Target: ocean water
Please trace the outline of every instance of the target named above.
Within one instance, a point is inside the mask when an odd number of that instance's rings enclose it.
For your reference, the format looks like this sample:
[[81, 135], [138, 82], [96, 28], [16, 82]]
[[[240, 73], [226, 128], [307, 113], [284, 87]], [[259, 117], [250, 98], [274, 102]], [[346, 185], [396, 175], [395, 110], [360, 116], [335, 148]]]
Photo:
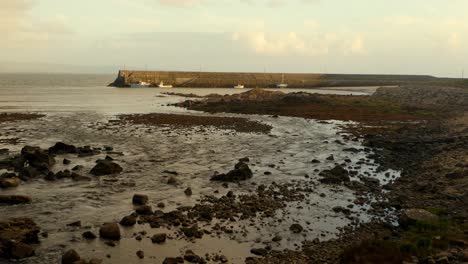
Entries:
[[[176, 97], [163, 97], [163, 92], [192, 93], [199, 95], [206, 95], [211, 93], [228, 94], [244, 92], [249, 89], [207, 88], [174, 88], [170, 89], [150, 88], [124, 88], [106, 87], [115, 79], [114, 75], [51, 74], [50, 74], [12, 74], [0, 73], [0, 112], [89, 112], [106, 113], [167, 112], [168, 108], [161, 108], [160, 106], [182, 100]], [[372, 89], [365, 93], [359, 89], [353, 91], [339, 90], [332, 90], [328, 88], [310, 90], [296, 89], [284, 89], [285, 92], [292, 92], [305, 91], [317, 93], [367, 95]]]

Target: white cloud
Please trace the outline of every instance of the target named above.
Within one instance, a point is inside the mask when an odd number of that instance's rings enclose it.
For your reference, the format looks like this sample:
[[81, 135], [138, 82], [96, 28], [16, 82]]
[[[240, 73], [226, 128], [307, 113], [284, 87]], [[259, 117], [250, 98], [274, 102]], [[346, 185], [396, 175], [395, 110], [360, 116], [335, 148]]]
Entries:
[[250, 31], [248, 32], [237, 32], [232, 35], [232, 39], [243, 45], [256, 54], [275, 56], [301, 55], [306, 56], [314, 56], [327, 55], [334, 52], [349, 55], [361, 55], [367, 53], [363, 36], [341, 35], [334, 33], [317, 33], [313, 35], [302, 35], [296, 32], [292, 32], [284, 33], [285, 32], [267, 33], [264, 31]]
[[328, 46], [317, 42], [310, 42], [300, 36], [296, 32], [280, 33], [270, 34], [260, 31], [254, 32], [238, 32], [233, 34], [233, 40], [238, 41], [244, 44], [253, 51], [258, 54], [271, 55], [285, 55], [289, 54], [312, 55], [322, 55], [328, 53]]

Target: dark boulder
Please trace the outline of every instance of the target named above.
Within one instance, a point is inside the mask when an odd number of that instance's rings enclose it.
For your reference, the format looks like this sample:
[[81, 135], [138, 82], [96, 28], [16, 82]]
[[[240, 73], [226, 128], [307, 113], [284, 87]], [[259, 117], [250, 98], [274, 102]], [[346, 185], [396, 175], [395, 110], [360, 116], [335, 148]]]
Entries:
[[153, 243], [161, 244], [165, 242], [167, 238], [167, 235], [164, 233], [160, 233], [162, 234], [157, 234], [153, 235], [151, 239]]
[[341, 166], [337, 164], [333, 169], [329, 170], [325, 170], [320, 173], [319, 175], [323, 177], [320, 181], [321, 183], [330, 184], [338, 184], [350, 181], [349, 172]]
[[100, 153], [99, 151], [93, 149], [89, 146], [83, 146], [85, 147], [81, 147], [77, 148], [77, 152], [79, 157], [88, 157], [96, 155]]
[[252, 178], [253, 174], [251, 170], [247, 164], [241, 161], [236, 164], [234, 169], [230, 171], [226, 174], [220, 174], [216, 175], [211, 178], [211, 181], [235, 182], [246, 180]]
[[153, 213], [152, 208], [151, 206], [147, 205], [142, 205], [144, 206], [140, 206], [135, 209], [136, 213], [140, 215], [151, 215]]
[[34, 250], [31, 244], [35, 244], [39, 243], [39, 239], [38, 235], [41, 229], [34, 223], [34, 221], [28, 218], [14, 218], [16, 219], [11, 219], [5, 222], [0, 222], [0, 258], [7, 258], [20, 259], [32, 256], [34, 255]]
[[21, 150], [21, 156], [27, 161], [30, 166], [38, 169], [41, 171], [50, 169], [55, 163], [55, 159], [46, 151], [45, 151], [38, 147], [26, 146]]
[[121, 219], [120, 224], [123, 226], [129, 227], [130, 226], [134, 226], [136, 224], [137, 218], [135, 216], [131, 215], [127, 216], [126, 216]]
[[144, 205], [148, 202], [148, 198], [149, 199], [147, 195], [139, 194], [134, 194], [134, 195], [132, 199], [132, 203], [136, 205]]
[[0, 204], [14, 205], [19, 204], [31, 203], [32, 200], [31, 197], [24, 195], [0, 195]]
[[121, 166], [114, 162], [108, 161], [103, 161], [98, 163], [91, 169], [90, 173], [96, 176], [99, 176], [108, 175], [121, 173], [123, 170]]
[[268, 250], [267, 250], [263, 248], [253, 248], [255, 249], [251, 249], [250, 252], [255, 255], [262, 256], [266, 256], [268, 254]]
[[101, 238], [103, 238], [113, 240], [120, 240], [121, 237], [119, 225], [115, 223], [105, 223], [99, 230], [99, 234]]
[[203, 263], [202, 260], [202, 258], [194, 253], [192, 250], [187, 250], [184, 255], [184, 260], [190, 263]]
[[89, 231], [85, 231], [82, 235], [83, 238], [91, 240], [94, 239], [98, 238], [97, 237], [93, 232]]
[[62, 255], [62, 259], [61, 263], [64, 264], [74, 264], [79, 261], [81, 260], [81, 258], [77, 252], [75, 250], [71, 249], [64, 253], [63, 257]]
[[75, 146], [66, 144], [62, 142], [57, 142], [54, 146], [49, 148], [48, 151], [49, 153], [54, 155], [59, 154], [70, 154], [77, 153], [77, 149]]
[[290, 226], [290, 230], [294, 233], [301, 233], [303, 231], [303, 227], [299, 224], [293, 224]]

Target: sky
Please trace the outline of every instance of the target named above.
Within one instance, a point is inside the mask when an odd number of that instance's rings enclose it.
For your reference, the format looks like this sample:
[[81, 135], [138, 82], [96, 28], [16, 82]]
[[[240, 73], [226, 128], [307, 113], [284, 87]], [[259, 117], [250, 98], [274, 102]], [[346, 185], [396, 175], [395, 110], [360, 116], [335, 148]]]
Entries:
[[405, 74], [425, 74], [443, 77], [460, 77], [465, 66], [468, 76], [468, 0], [247, 0], [6, 0], [0, 0], [0, 71], [82, 72], [113, 73], [120, 68], [158, 70], [287, 72]]

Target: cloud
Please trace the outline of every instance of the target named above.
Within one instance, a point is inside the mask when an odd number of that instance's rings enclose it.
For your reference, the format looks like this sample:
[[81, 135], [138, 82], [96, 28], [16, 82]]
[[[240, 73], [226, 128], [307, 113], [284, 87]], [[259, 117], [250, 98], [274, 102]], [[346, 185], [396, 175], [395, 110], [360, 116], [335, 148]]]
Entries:
[[244, 44], [253, 51], [258, 54], [269, 55], [285, 55], [289, 54], [312, 55], [322, 55], [328, 53], [328, 47], [322, 43], [310, 42], [300, 36], [295, 32], [268, 34], [261, 31], [254, 32], [234, 33], [232, 37], [234, 41], [238, 41]]
[[362, 36], [355, 36], [341, 35], [334, 33], [323, 33], [319, 32], [312, 35], [302, 35], [296, 32], [290, 32], [286, 33], [282, 32], [270, 33], [263, 31], [252, 31], [248, 32], [237, 32], [232, 35], [232, 39], [237, 42], [246, 47], [251, 51], [259, 55], [280, 56], [298, 55], [307, 56], [316, 56], [327, 55], [333, 53], [339, 53], [347, 55], [361, 55], [367, 53], [365, 46], [365, 42]]

